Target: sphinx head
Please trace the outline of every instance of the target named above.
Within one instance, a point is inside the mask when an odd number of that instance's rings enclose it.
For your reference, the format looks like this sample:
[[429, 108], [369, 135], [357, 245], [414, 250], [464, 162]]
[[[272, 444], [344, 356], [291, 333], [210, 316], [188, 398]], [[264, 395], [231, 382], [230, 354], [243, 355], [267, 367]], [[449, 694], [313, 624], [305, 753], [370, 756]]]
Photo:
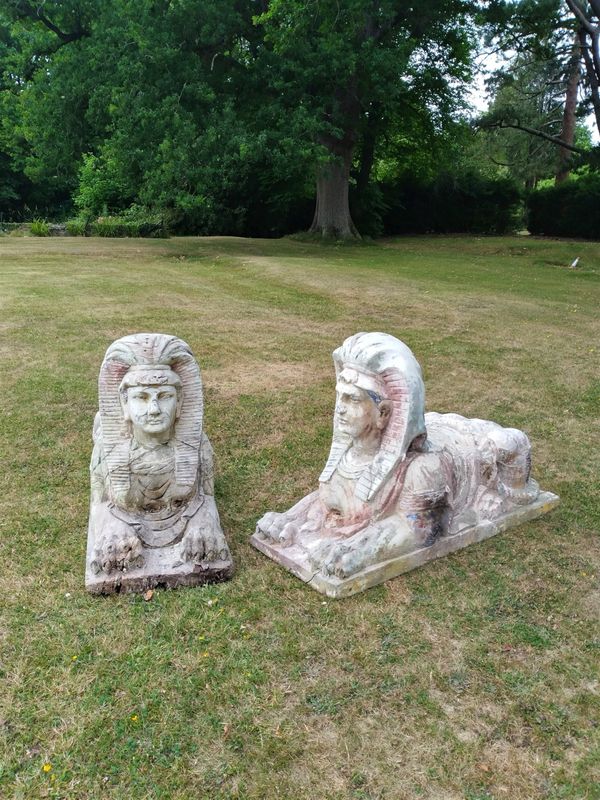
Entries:
[[202, 438], [203, 402], [201, 377], [198, 365], [188, 345], [178, 337], [157, 333], [140, 333], [123, 337], [112, 343], [106, 352], [99, 376], [100, 447], [107, 467], [107, 492], [117, 505], [123, 497], [127, 497], [131, 483], [130, 444], [133, 436], [136, 442], [152, 447], [171, 441], [175, 454], [176, 484], [191, 492], [197, 484], [199, 472], [199, 450]]
[[394, 473], [398, 465], [405, 459], [408, 450], [414, 442], [424, 440], [426, 432], [424, 418], [424, 389], [420, 367], [412, 352], [403, 342], [388, 334], [374, 332], [356, 334], [348, 338], [333, 353], [336, 376], [336, 406], [332, 446], [328, 460], [320, 478], [321, 482], [328, 481], [334, 473], [344, 453], [362, 437], [370, 437], [371, 442], [376, 443], [378, 452], [374, 456], [371, 464], [367, 465], [357, 484], [356, 493], [360, 500], [370, 501]]
[[124, 418], [131, 426], [134, 438], [141, 443], [164, 442], [172, 437], [176, 420], [180, 415], [183, 396], [181, 379], [168, 365], [135, 365], [128, 370], [119, 386], [119, 392]]
[[375, 443], [379, 440], [389, 421], [393, 403], [384, 395], [385, 387], [376, 375], [349, 366], [343, 368], [337, 376], [334, 427], [336, 431], [347, 435], [352, 439], [354, 444], [366, 441]]

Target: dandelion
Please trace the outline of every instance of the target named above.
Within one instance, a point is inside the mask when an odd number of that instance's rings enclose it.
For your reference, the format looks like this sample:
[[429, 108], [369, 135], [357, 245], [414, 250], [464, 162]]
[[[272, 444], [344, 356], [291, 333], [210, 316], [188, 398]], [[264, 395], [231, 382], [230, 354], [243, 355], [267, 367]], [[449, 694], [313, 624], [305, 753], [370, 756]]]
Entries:
[[52, 769], [52, 765], [48, 762], [43, 764], [42, 769], [44, 773], [49, 773]]
[[209, 653], [210, 652], [206, 651], [202, 653], [202, 657], [205, 658], [209, 657]]
[[77, 655], [73, 655], [71, 658], [72, 662], [75, 662], [78, 658], [78, 656]]
[[133, 723], [137, 722], [139, 718], [137, 714], [132, 714], [130, 718]]

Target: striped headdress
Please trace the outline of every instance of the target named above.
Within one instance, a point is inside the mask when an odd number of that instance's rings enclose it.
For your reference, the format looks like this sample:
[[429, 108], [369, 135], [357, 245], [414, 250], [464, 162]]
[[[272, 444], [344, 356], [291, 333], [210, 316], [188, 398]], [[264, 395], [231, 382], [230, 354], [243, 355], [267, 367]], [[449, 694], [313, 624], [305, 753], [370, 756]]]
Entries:
[[199, 464], [199, 449], [202, 435], [203, 399], [200, 369], [188, 345], [182, 340], [174, 336], [152, 333], [142, 333], [126, 336], [114, 342], [106, 352], [99, 376], [99, 408], [102, 427], [102, 439], [103, 455], [107, 465], [111, 496], [114, 501], [125, 496], [130, 488], [129, 447], [131, 439], [129, 427], [125, 421], [119, 395], [119, 388], [129, 369], [144, 366], [168, 367], [178, 376], [181, 383], [183, 397], [179, 417], [175, 425], [175, 478], [178, 485], [192, 489], [197, 479]]
[[[390, 418], [382, 436], [380, 449], [373, 462], [364, 469], [357, 482], [356, 497], [363, 502], [371, 501], [398, 465], [405, 459], [407, 451], [415, 438], [426, 433], [424, 417], [425, 393], [420, 366], [410, 349], [402, 342], [389, 334], [374, 332], [370, 333], [358, 333], [346, 339], [342, 345], [333, 352], [333, 357], [337, 378], [344, 368], [355, 372], [355, 384], [369, 392], [371, 397], [378, 394], [392, 403]], [[320, 477], [320, 482], [327, 482], [332, 476], [344, 453], [350, 448], [351, 440], [347, 434], [336, 431], [335, 426], [329, 458]]]

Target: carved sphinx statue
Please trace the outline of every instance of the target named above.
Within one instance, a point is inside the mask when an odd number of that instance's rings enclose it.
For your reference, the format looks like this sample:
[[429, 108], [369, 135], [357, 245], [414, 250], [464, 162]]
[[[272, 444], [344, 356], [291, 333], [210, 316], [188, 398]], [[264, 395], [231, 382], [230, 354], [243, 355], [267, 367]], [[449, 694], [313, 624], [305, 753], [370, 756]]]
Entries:
[[177, 337], [160, 334], [136, 334], [118, 339], [107, 350], [99, 375], [99, 409], [93, 427], [94, 446], [91, 463], [91, 497], [87, 555], [86, 586], [92, 593], [109, 593], [117, 591], [141, 591], [156, 585], [172, 587], [225, 579], [231, 575], [233, 567], [229, 550], [221, 528], [213, 491], [213, 450], [202, 428], [203, 400], [200, 370], [187, 344]]
[[350, 337], [333, 353], [337, 382], [332, 446], [317, 489], [284, 513], [268, 512], [259, 521], [252, 541], [255, 546], [320, 591], [333, 597], [350, 595], [547, 511], [559, 500], [554, 494], [542, 492], [530, 475], [530, 444], [524, 432], [488, 421], [465, 418], [456, 414], [424, 413], [425, 392], [420, 367], [409, 347], [394, 337], [383, 333], [360, 333]]

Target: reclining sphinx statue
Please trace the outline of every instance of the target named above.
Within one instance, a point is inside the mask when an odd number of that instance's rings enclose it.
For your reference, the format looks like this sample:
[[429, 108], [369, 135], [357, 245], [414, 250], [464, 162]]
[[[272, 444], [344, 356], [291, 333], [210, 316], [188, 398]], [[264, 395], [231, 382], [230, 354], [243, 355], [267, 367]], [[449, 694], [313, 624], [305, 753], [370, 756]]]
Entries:
[[332, 446], [317, 489], [284, 513], [268, 512], [258, 521], [252, 544], [318, 590], [332, 597], [348, 596], [422, 564], [542, 514], [558, 502], [558, 496], [541, 491], [531, 476], [530, 442], [524, 432], [479, 419], [467, 419], [457, 414], [424, 413], [425, 395], [420, 366], [409, 348], [395, 337], [382, 333], [359, 333], [347, 339], [333, 354], [337, 382]]
[[99, 409], [93, 427], [94, 446], [91, 463], [91, 497], [87, 553], [86, 586], [90, 592], [99, 594], [120, 591], [143, 591], [155, 586], [188, 586], [229, 578], [233, 569], [230, 552], [222, 531], [213, 491], [213, 451], [203, 428], [203, 398], [200, 370], [188, 345], [179, 338], [162, 334], [137, 334], [120, 338], [108, 348], [99, 375]]

